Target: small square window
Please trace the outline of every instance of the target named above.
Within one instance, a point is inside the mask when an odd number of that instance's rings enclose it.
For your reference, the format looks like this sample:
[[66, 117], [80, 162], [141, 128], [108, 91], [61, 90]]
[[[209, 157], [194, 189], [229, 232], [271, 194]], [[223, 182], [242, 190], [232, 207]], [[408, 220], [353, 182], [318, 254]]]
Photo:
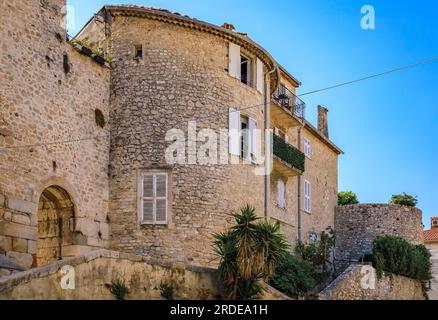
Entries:
[[134, 48], [134, 58], [138, 59], [142, 59], [143, 57], [143, 49], [142, 45], [135, 45]]

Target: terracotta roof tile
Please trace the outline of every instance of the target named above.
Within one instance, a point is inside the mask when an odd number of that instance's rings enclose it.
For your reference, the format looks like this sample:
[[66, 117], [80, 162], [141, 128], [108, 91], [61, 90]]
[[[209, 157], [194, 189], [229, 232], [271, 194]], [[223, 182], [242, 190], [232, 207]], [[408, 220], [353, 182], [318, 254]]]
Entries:
[[434, 229], [424, 231], [424, 238], [426, 242], [431, 242], [438, 241], [438, 228], [432, 228]]

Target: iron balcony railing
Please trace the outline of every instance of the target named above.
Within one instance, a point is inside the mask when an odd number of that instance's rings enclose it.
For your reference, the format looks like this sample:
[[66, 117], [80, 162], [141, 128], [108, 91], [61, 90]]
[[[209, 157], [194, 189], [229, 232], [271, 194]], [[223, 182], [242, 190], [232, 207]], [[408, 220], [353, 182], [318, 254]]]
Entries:
[[274, 93], [272, 99], [284, 108], [288, 110], [292, 115], [300, 119], [305, 119], [305, 115], [306, 103], [296, 96], [289, 90], [284, 86], [280, 85], [278, 89]]
[[301, 172], [305, 172], [305, 156], [303, 152], [289, 144], [285, 140], [274, 134], [273, 137], [273, 154], [294, 168]]

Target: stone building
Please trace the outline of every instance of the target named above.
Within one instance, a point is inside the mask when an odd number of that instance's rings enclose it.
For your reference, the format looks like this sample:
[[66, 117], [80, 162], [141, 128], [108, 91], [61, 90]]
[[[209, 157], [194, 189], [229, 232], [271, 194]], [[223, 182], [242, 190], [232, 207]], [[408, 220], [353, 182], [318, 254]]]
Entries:
[[[337, 201], [337, 160], [342, 151], [329, 140], [327, 109], [320, 106], [317, 129], [305, 119], [306, 104], [295, 96], [300, 82], [279, 65], [269, 53], [245, 34], [233, 31], [229, 24], [220, 27], [161, 9], [135, 6], [105, 6], [84, 27], [72, 42], [68, 42], [62, 25], [64, 0], [33, 1], [5, 3], [0, 11], [0, 38], [5, 39], [0, 49], [0, 248], [10, 260], [27, 268], [101, 247], [150, 257], [158, 260], [203, 265], [215, 265], [211, 244], [213, 232], [222, 231], [233, 222], [229, 214], [247, 204], [254, 206], [260, 216], [279, 221], [292, 246], [298, 239], [309, 241], [334, 223], [334, 214]], [[265, 129], [273, 129], [272, 162], [265, 159]], [[267, 180], [263, 174], [267, 169], [270, 173]], [[112, 60], [110, 67], [102, 57]]]
[[352, 263], [357, 263], [364, 254], [372, 253], [374, 240], [379, 236], [390, 235], [400, 237], [413, 244], [424, 244], [423, 234], [422, 213], [418, 208], [397, 205], [385, 204], [362, 204], [358, 205], [337, 206], [335, 218], [336, 241], [335, 256], [337, 271], [342, 271]]
[[438, 300], [438, 217], [431, 217], [431, 229], [424, 231], [424, 241], [426, 246], [430, 251], [432, 255], [432, 261], [433, 267], [432, 271], [433, 275], [433, 279], [431, 285], [431, 289], [429, 292], [429, 298], [432, 300]]

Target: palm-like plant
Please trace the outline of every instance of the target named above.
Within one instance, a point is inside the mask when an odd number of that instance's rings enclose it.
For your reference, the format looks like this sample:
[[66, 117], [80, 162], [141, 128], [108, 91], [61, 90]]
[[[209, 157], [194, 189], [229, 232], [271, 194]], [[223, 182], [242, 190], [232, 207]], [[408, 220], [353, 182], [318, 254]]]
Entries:
[[248, 205], [239, 212], [233, 214], [236, 224], [233, 228], [223, 233], [214, 234], [215, 240], [214, 245], [215, 251], [220, 259], [218, 271], [220, 279], [222, 280], [229, 290], [231, 299], [249, 299], [257, 296], [261, 291], [260, 280], [265, 279], [272, 275], [276, 264], [281, 262], [287, 254], [288, 246], [284, 237], [281, 233], [278, 223], [272, 224], [258, 218], [253, 207]]

